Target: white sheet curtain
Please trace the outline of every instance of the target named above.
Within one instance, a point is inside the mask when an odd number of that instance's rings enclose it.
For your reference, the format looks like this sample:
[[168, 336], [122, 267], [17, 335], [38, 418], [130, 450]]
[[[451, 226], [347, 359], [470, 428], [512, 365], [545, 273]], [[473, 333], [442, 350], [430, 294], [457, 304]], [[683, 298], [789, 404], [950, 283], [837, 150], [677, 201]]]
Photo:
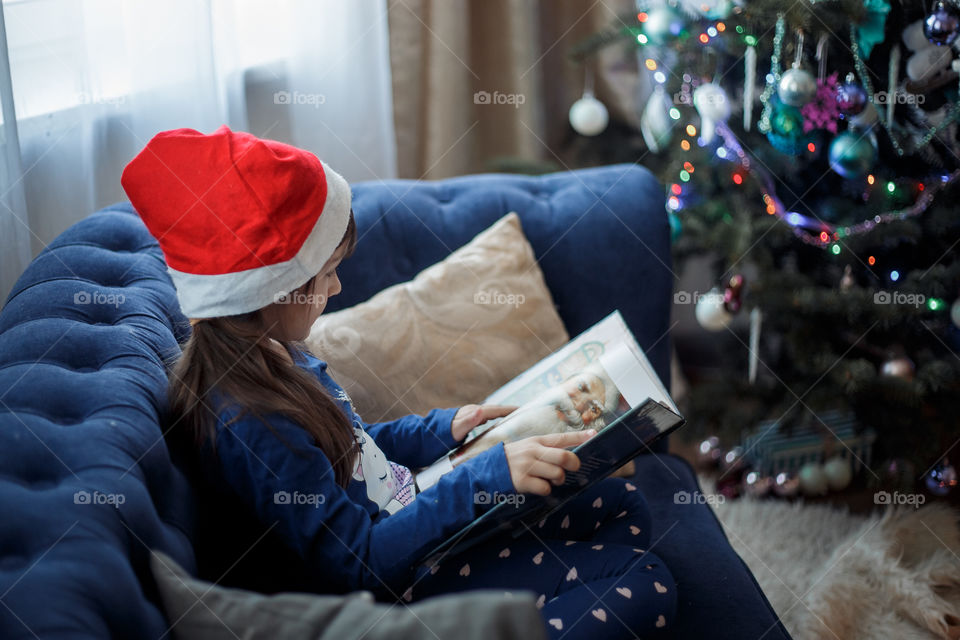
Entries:
[[103, 206], [127, 199], [119, 183], [122, 169], [156, 132], [185, 126], [208, 134], [222, 124], [311, 150], [351, 181], [397, 176], [389, 69], [386, 0], [49, 0], [3, 0], [5, 31], [0, 31], [0, 146], [0, 302], [31, 259], [65, 228]]

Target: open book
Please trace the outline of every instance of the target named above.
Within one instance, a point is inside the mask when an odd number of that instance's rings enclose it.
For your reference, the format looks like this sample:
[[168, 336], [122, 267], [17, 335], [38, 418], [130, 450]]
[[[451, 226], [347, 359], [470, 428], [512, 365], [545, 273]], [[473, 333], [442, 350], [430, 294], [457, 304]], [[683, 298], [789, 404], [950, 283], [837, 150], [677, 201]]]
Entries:
[[553, 488], [549, 497], [526, 494], [518, 496], [474, 496], [478, 503], [485, 501], [493, 506], [476, 520], [432, 551], [423, 561], [429, 563], [459, 552], [507, 528], [518, 534], [649, 448], [654, 441], [683, 424], [684, 420], [617, 310], [557, 351], [521, 374], [485, 399], [484, 404], [517, 405], [517, 409], [506, 417], [486, 423], [471, 432], [460, 446], [416, 474], [416, 484], [421, 491], [435, 484], [439, 477], [457, 465], [502, 441], [509, 442], [536, 435], [595, 428], [599, 433], [573, 450], [582, 461], [578, 472], [567, 472], [564, 484]]

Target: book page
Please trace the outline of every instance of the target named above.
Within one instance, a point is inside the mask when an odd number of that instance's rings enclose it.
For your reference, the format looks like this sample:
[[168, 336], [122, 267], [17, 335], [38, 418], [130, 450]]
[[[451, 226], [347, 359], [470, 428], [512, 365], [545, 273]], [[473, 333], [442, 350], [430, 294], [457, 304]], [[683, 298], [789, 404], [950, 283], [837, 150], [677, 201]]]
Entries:
[[512, 442], [533, 436], [584, 430], [594, 428], [599, 431], [625, 413], [632, 406], [616, 382], [618, 378], [629, 387], [631, 396], [638, 403], [647, 398], [636, 399], [636, 393], [641, 392], [626, 373], [638, 366], [631, 351], [622, 345], [615, 345], [595, 361], [581, 368], [557, 384], [545, 389], [496, 424], [493, 428], [487, 429], [458, 448], [449, 456], [454, 466], [481, 453], [499, 442]]
[[630, 403], [634, 407], [646, 397], [662, 402], [677, 413], [677, 408], [661, 382], [618, 311], [614, 311], [602, 320], [573, 339], [568, 344], [519, 375], [485, 399], [483, 403], [520, 406], [544, 390], [553, 387], [573, 374], [599, 359], [601, 355], [619, 344], [625, 345], [635, 356], [636, 367], [632, 367], [623, 373], [617, 385], [632, 385], [642, 386], [644, 390], [638, 390], [633, 394], [641, 399]]
[[592, 429], [603, 430], [633, 406], [617, 385], [616, 379], [627, 385], [629, 397], [638, 403], [647, 398], [636, 399], [643, 389], [634, 384], [631, 375], [638, 365], [632, 351], [622, 344], [614, 344], [596, 359], [557, 383], [545, 388], [517, 409], [491, 426], [486, 425], [477, 433], [473, 433], [456, 449], [416, 475], [417, 486], [422, 491], [435, 484], [439, 477], [456, 466], [480, 454], [501, 442], [513, 442], [533, 436]]

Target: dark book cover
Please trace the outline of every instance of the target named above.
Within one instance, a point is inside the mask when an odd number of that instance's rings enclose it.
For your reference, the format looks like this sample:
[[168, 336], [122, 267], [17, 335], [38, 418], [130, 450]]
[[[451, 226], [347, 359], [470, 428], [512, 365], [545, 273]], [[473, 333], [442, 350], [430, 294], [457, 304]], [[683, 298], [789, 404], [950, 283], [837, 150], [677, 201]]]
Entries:
[[524, 500], [501, 500], [479, 517], [436, 547], [416, 564], [431, 565], [454, 556], [500, 533], [519, 536], [568, 502], [640, 454], [647, 452], [655, 441], [680, 427], [686, 420], [663, 404], [653, 399], [648, 400], [630, 409], [609, 425], [587, 441], [573, 449], [582, 464], [576, 472], [567, 472], [563, 485], [554, 486], [550, 495], [520, 494]]

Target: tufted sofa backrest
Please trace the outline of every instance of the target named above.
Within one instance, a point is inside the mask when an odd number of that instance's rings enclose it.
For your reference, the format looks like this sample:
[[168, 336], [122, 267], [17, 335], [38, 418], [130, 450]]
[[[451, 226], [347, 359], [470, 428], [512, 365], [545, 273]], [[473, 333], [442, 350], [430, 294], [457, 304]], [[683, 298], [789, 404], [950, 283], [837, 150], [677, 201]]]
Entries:
[[669, 309], [673, 288], [668, 221], [663, 188], [648, 169], [635, 165], [615, 165], [533, 177], [498, 174], [471, 175], [439, 181], [398, 180], [354, 185], [353, 207], [362, 236], [356, 254], [339, 268], [344, 291], [329, 302], [330, 311], [348, 307], [391, 285], [411, 279], [418, 272], [440, 260], [511, 211], [518, 212], [524, 232], [532, 246], [559, 313], [570, 335], [581, 333], [618, 307], [665, 384], [669, 384]]
[[[189, 333], [158, 246], [127, 202], [99, 211], [65, 231], [31, 263], [15, 285], [0, 315], [0, 638], [158, 638], [168, 630], [149, 577], [147, 549], [159, 548], [194, 573], [196, 566], [192, 548], [194, 499], [188, 482], [171, 459], [159, 427], [166, 404], [166, 362], [176, 357]], [[508, 212], [517, 211], [567, 329], [573, 336], [618, 307], [665, 383], [669, 383], [668, 328], [671, 283], [668, 228], [661, 188], [646, 169], [622, 165], [532, 178], [501, 175], [472, 176], [437, 182], [395, 181], [354, 185], [354, 206], [360, 239], [356, 254], [340, 268], [345, 291], [331, 301], [330, 310], [350, 306], [442, 259]]]
[[54, 638], [158, 637], [167, 627], [160, 609], [148, 599], [148, 548], [160, 548], [192, 571], [196, 567], [191, 544], [192, 494], [185, 478], [171, 462], [159, 426], [167, 382], [163, 359], [180, 353], [177, 340], [186, 338], [189, 326], [179, 310], [159, 247], [128, 205], [105, 208], [67, 230], [34, 259], [15, 285], [0, 316], [0, 591], [0, 638]]

